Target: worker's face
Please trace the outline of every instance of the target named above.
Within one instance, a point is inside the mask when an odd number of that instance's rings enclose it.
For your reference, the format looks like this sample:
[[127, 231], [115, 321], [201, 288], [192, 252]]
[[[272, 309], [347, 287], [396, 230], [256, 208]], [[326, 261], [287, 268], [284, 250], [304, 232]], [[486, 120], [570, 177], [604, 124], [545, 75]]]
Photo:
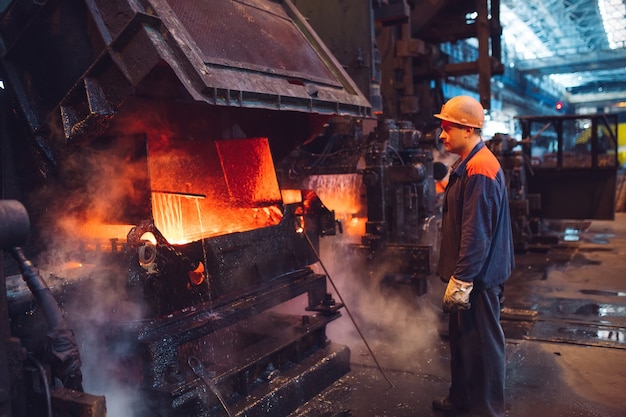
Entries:
[[442, 121], [441, 126], [441, 133], [439, 137], [440, 141], [444, 144], [446, 151], [454, 154], [461, 155], [468, 145], [470, 136], [472, 132], [473, 128], [446, 121]]

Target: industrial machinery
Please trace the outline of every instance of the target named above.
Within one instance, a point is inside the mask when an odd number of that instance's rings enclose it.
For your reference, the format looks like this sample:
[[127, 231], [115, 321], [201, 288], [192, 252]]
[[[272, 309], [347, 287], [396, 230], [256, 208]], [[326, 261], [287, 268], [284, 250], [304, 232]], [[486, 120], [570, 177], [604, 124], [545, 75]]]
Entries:
[[[102, 415], [104, 393], [108, 412], [114, 415], [204, 416], [215, 415], [286, 415], [349, 370], [349, 349], [326, 340], [325, 325], [339, 317], [341, 306], [327, 290], [327, 277], [314, 269], [320, 236], [336, 234], [334, 216], [311, 190], [280, 190], [273, 161], [317, 133], [330, 115], [370, 116], [370, 105], [290, 2], [218, 1], [85, 2], [77, 1], [14, 2], [3, 11], [3, 77], [8, 88], [3, 98], [4, 117], [16, 116], [3, 133], [3, 181], [23, 200], [32, 221], [31, 239], [23, 248], [7, 248], [20, 255], [6, 261], [7, 304], [13, 344], [2, 343], [11, 365], [3, 380], [3, 406], [15, 416], [56, 415]], [[66, 332], [76, 336], [81, 358], [54, 366], [48, 335], [53, 329], [26, 280], [33, 275], [49, 290], [67, 318]], [[66, 384], [59, 368], [81, 365], [85, 384]], [[293, 314], [277, 312], [275, 308], [293, 301]], [[124, 407], [115, 403], [126, 393], [133, 397]]]
[[516, 251], [524, 252], [537, 242], [558, 242], [554, 235], [548, 236], [545, 223], [555, 220], [611, 220], [615, 218], [618, 162], [618, 116], [614, 114], [575, 115], [518, 116], [523, 138], [520, 142], [506, 134], [497, 134], [486, 143], [498, 158], [506, 174]]
[[524, 138], [528, 138], [525, 154], [530, 163], [531, 173], [528, 177], [528, 193], [539, 196], [541, 217], [548, 219], [584, 219], [613, 220], [615, 216], [615, 200], [617, 187], [618, 153], [618, 116], [614, 114], [590, 114], [586, 115], [529, 116], [518, 117]]
[[[3, 240], [2, 349], [0, 416], [183, 416], [286, 415], [349, 371], [350, 349], [326, 339], [326, 326], [341, 315], [342, 304], [327, 287], [329, 277], [318, 268], [320, 240], [354, 229], [357, 239], [347, 246], [355, 261], [368, 263], [372, 273], [413, 286], [420, 295], [434, 260], [437, 206], [436, 180], [445, 175], [445, 166], [438, 161], [437, 124], [430, 118], [443, 101], [439, 83], [443, 77], [478, 74], [482, 106], [489, 108], [489, 79], [500, 70], [497, 2], [453, 0], [430, 5], [402, 0], [377, 1], [235, 0], [190, 1], [162, 0], [52, 0], [32, 2], [16, 0], [2, 3], [0, 22], [2, 65], [2, 170], [3, 198], [22, 201], [30, 219], [29, 238]], [[471, 37], [479, 39], [478, 53], [472, 62], [449, 62], [436, 44]], [[338, 176], [349, 181], [354, 204], [344, 210], [326, 191]], [[5, 217], [0, 230], [12, 230], [14, 216]], [[389, 270], [384, 260], [399, 259]], [[39, 292], [47, 294], [44, 308]]]
[[[436, 4], [404, 1], [294, 0], [296, 5], [369, 99], [377, 119], [375, 124], [335, 117], [321, 134], [292, 152], [279, 166], [280, 182], [314, 188], [343, 224], [344, 240], [339, 248], [333, 247], [333, 252], [343, 251], [350, 264], [365, 265], [367, 272], [363, 278], [398, 287], [401, 293], [421, 295], [426, 291], [427, 277], [432, 273], [438, 250], [438, 208], [437, 182], [447, 175], [447, 163], [450, 159], [438, 142], [438, 121], [432, 117], [445, 101], [441, 89], [441, 81], [446, 77], [477, 76], [475, 81], [483, 108], [490, 109], [490, 76], [503, 73], [500, 56], [499, 2], [444, 1]], [[442, 53], [440, 44], [475, 37], [480, 47], [463, 61]]]

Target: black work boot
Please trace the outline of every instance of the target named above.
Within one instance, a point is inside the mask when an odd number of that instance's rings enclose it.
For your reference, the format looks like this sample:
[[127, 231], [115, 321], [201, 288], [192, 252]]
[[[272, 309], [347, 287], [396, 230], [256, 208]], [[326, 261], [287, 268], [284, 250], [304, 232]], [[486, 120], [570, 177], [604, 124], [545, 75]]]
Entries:
[[457, 405], [452, 402], [448, 396], [443, 398], [439, 398], [432, 401], [432, 406], [434, 410], [443, 411], [466, 411], [467, 407], [465, 406]]

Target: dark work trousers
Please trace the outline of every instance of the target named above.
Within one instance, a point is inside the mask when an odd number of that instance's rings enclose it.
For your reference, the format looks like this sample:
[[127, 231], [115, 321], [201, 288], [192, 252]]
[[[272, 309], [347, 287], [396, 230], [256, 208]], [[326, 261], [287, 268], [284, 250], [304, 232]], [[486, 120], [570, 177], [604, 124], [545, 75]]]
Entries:
[[505, 375], [505, 340], [500, 321], [500, 298], [503, 287], [497, 286], [489, 289], [474, 289], [470, 295], [471, 309], [450, 313], [449, 330], [449, 338], [451, 357], [451, 385], [448, 398], [457, 406], [468, 407], [473, 417], [505, 417], [504, 395]]

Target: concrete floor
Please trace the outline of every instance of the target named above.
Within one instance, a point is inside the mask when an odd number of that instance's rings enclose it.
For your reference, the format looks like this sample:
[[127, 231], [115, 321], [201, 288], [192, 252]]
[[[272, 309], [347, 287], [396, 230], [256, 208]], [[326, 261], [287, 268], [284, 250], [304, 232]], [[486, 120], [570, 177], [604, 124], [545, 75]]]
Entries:
[[[560, 239], [556, 245], [534, 245], [529, 252], [517, 255], [517, 267], [506, 286], [502, 321], [507, 339], [507, 417], [626, 416], [626, 224], [626, 213], [617, 213], [615, 221], [571, 222], [554, 222], [549, 232]], [[440, 309], [440, 298], [446, 286], [435, 277], [428, 282], [428, 294], [416, 298], [404, 291], [399, 294], [387, 293], [359, 284], [356, 271], [347, 271], [341, 260], [324, 260], [325, 267], [347, 306], [341, 318], [328, 326], [328, 337], [332, 342], [347, 345], [351, 350], [351, 371], [333, 385], [295, 412], [293, 416], [345, 416], [364, 417], [387, 416], [444, 416], [430, 407], [432, 399], [446, 394], [449, 385], [448, 352], [445, 336], [447, 319]]]

